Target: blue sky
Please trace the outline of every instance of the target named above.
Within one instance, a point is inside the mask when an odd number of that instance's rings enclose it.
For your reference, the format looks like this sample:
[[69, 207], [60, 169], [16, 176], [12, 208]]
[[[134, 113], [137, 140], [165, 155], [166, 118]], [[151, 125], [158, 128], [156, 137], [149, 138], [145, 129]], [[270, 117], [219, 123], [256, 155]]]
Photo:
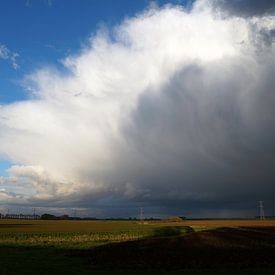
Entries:
[[21, 69], [15, 70], [5, 61], [1, 59], [0, 68], [0, 83], [1, 87], [0, 102], [5, 103], [23, 99], [26, 96], [24, 91], [18, 86], [18, 81], [26, 74], [40, 66], [58, 63], [58, 60], [67, 54], [78, 50], [82, 41], [84, 41], [96, 28], [101, 21], [108, 25], [117, 24], [125, 15], [133, 13], [142, 8], [146, 5], [144, 1], [117, 1], [116, 5], [111, 6], [105, 1], [78, 1], [74, 0], [64, 1], [46, 1], [42, 0], [28, 1], [9, 0], [0, 2], [0, 22], [1, 26], [0, 35], [0, 43], [5, 46], [13, 52], [17, 52], [19, 55], [18, 62]]
[[[6, 104], [26, 99], [28, 96], [26, 91], [21, 87], [20, 83], [25, 76], [37, 69], [47, 65], [61, 67], [60, 60], [68, 55], [79, 51], [81, 44], [87, 40], [90, 35], [94, 33], [101, 24], [110, 27], [117, 24], [122, 21], [125, 17], [129, 17], [142, 10], [149, 5], [152, 1], [146, 0], [118, 0], [114, 1], [106, 0], [84, 0], [80, 1], [76, 0], [3, 0], [0, 4], [0, 46], [3, 45], [12, 53], [17, 53], [19, 56], [15, 59], [18, 64], [18, 69], [13, 68], [10, 60], [0, 58], [0, 104]], [[10, 162], [0, 157], [0, 176], [6, 175], [6, 169], [10, 166]], [[185, 4], [191, 1], [179, 0], [159, 0], [154, 2], [161, 6], [168, 3], [177, 4]]]
[[[111, 0], [83, 0], [81, 1], [73, 0], [4, 0], [0, 4], [0, 45], [5, 45], [11, 52], [20, 54], [16, 61], [20, 67], [17, 71], [11, 67], [7, 60], [0, 60], [0, 103], [6, 103], [24, 99], [27, 96], [18, 84], [24, 75], [44, 65], [54, 65], [59, 66], [58, 61], [67, 55], [79, 50], [81, 43], [87, 39], [97, 28], [100, 24], [104, 24], [109, 27], [118, 24], [123, 18], [133, 15], [148, 6], [150, 2], [149, 0], [137, 0], [133, 1], [123, 0], [109, 1]], [[185, 3], [186, 1], [173, 0], [175, 1], [160, 0], [156, 2], [160, 5], [168, 3]]]

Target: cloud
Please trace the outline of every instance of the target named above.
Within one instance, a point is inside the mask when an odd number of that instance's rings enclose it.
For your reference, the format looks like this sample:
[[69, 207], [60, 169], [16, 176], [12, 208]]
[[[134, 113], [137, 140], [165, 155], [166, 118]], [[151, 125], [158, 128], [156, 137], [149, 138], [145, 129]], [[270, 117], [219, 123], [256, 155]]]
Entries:
[[28, 203], [43, 206], [92, 208], [99, 212], [130, 216], [140, 204], [152, 209], [150, 213], [186, 213], [194, 215], [200, 213], [237, 213], [237, 208], [243, 213], [254, 213], [250, 210], [259, 199], [269, 201], [272, 209], [272, 192], [275, 176], [274, 169], [275, 157], [274, 105], [275, 101], [274, 86], [275, 65], [273, 51], [272, 31], [275, 27], [274, 15], [262, 15], [255, 18], [230, 16], [225, 18], [219, 15], [207, 1], [197, 1], [189, 12], [180, 6], [152, 7], [132, 18], [128, 18], [111, 30], [101, 28], [78, 53], [63, 60], [66, 73], [45, 67], [26, 77], [25, 86], [31, 95], [28, 100], [0, 106], [0, 154], [7, 156], [15, 165], [9, 169], [10, 177], [15, 179]]
[[13, 68], [13, 69], [17, 70], [19, 67], [17, 60], [17, 59], [19, 56], [19, 54], [14, 52], [11, 52], [5, 45], [1, 45], [0, 43], [0, 59], [8, 60], [11, 64]]
[[260, 0], [262, 1], [254, 0], [212, 0], [212, 2], [216, 8], [218, 7], [227, 13], [239, 16], [249, 17], [254, 16], [258, 16], [272, 14], [274, 15], [275, 11], [275, 1], [273, 0]]

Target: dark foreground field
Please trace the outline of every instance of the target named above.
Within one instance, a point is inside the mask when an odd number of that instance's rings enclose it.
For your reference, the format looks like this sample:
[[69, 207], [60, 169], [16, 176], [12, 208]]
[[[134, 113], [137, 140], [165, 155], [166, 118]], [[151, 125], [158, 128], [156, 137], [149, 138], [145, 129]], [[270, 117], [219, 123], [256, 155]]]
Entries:
[[241, 228], [222, 228], [214, 230], [194, 233], [184, 236], [179, 236], [156, 238], [151, 238], [143, 240], [112, 244], [105, 245], [86, 252], [83, 256], [89, 257], [90, 264], [95, 268], [99, 268], [108, 267], [114, 269], [148, 269], [150, 268], [171, 270], [175, 269], [198, 268], [204, 269], [213, 268], [250, 268], [275, 267], [275, 227], [243, 227]]
[[179, 223], [160, 223], [144, 224], [129, 222], [95, 222], [33, 221], [6, 221], [0, 220], [0, 274], [88, 274], [105, 275], [110, 274], [114, 275], [139, 274], [170, 274], [174, 275], [213, 274], [235, 275], [240, 274], [275, 274], [275, 221], [191, 221]]

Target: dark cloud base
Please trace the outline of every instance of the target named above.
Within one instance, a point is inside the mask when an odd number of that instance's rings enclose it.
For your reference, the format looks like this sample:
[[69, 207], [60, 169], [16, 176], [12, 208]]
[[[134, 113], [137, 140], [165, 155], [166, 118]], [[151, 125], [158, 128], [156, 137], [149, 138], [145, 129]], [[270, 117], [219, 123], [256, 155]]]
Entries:
[[259, 16], [269, 14], [274, 14], [275, 12], [275, 1], [273, 0], [213, 0], [213, 6], [230, 15], [243, 16], [241, 17]]

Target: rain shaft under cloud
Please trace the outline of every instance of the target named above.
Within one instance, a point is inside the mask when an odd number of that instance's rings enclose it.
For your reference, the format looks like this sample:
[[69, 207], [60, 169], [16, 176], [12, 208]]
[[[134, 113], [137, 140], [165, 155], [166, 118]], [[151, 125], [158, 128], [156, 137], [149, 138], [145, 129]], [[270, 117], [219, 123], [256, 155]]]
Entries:
[[[180, 6], [151, 7], [132, 18], [127, 19], [113, 29], [102, 28], [90, 38], [89, 42], [80, 52], [63, 60], [66, 73], [47, 67], [41, 69], [26, 77], [24, 84], [30, 95], [28, 100], [0, 106], [0, 154], [16, 164], [9, 169], [10, 177], [2, 178], [1, 183], [6, 190], [15, 185], [22, 194], [13, 197], [14, 202], [47, 206], [49, 201], [54, 205], [106, 208], [106, 213], [111, 210], [106, 206], [115, 205], [119, 209], [127, 205], [146, 205], [164, 213], [180, 212], [183, 206], [188, 213], [212, 213], [218, 215], [217, 207], [225, 215], [235, 214], [235, 208], [245, 212], [260, 199], [271, 202], [275, 179], [275, 108], [275, 67], [273, 37], [275, 26], [275, 15], [263, 13], [252, 16], [221, 16], [213, 7], [215, 1], [200, 1], [194, 3], [193, 7], [189, 12]], [[5, 198], [10, 201], [9, 193], [5, 191]]]

